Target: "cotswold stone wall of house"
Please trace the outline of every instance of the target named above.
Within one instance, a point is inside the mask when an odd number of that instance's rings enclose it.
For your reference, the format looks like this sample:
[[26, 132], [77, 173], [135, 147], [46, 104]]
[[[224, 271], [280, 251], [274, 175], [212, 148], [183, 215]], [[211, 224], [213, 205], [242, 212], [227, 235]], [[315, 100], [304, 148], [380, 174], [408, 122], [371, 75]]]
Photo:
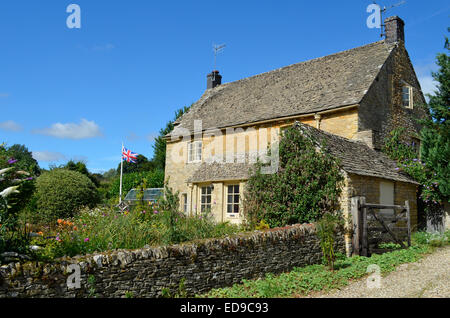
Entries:
[[[60, 259], [52, 263], [13, 263], [0, 267], [0, 297], [124, 297], [128, 296], [139, 297], [161, 297], [163, 289], [167, 288], [174, 296], [183, 280], [187, 296], [205, 292], [213, 288], [229, 286], [247, 279], [262, 277], [266, 273], [279, 273], [292, 270], [293, 268], [321, 262], [322, 256], [320, 244], [314, 224], [290, 226], [283, 228], [245, 233], [222, 239], [211, 239], [187, 244], [162, 247], [152, 247], [129, 251], [122, 250], [69, 258]], [[343, 235], [339, 235], [336, 245], [337, 251], [345, 252]], [[77, 274], [73, 267], [79, 268], [80, 285], [78, 289], [74, 278]], [[67, 280], [75, 285], [73, 289], [68, 289]]]

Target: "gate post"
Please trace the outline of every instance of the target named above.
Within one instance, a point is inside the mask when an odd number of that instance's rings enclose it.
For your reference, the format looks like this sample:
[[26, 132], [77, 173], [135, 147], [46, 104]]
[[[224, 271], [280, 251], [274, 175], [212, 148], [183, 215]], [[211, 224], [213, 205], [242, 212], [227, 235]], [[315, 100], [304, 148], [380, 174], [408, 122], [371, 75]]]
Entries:
[[411, 245], [411, 225], [410, 214], [410, 210], [409, 201], [405, 201], [405, 205], [407, 217], [407, 235], [408, 235], [407, 239], [408, 247], [412, 246]]
[[352, 253], [355, 255], [360, 255], [361, 253], [361, 247], [360, 243], [361, 237], [361, 220], [359, 210], [360, 212], [360, 197], [352, 197], [351, 200], [351, 209], [353, 233], [352, 241], [353, 249]]
[[366, 199], [365, 197], [361, 197], [360, 202], [360, 206], [361, 226], [361, 247], [362, 245], [361, 252], [360, 256], [368, 256], [368, 229], [367, 214]]

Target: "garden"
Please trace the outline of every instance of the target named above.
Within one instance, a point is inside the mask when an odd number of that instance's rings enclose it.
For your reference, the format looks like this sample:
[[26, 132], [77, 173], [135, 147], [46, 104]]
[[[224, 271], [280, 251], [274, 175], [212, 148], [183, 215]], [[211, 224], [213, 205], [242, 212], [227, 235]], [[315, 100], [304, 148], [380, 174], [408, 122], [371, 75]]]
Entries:
[[[55, 167], [48, 171], [41, 171], [38, 176], [34, 171], [37, 163], [30, 165], [13, 153], [14, 148], [0, 145], [0, 205], [0, 261], [4, 263], [15, 261], [37, 260], [50, 261], [59, 257], [80, 255], [117, 249], [133, 249], [151, 246], [180, 243], [197, 239], [220, 237], [241, 231], [240, 227], [226, 223], [216, 223], [208, 212], [191, 217], [179, 212], [179, 195], [166, 186], [165, 196], [156, 202], [140, 200], [122, 212], [117, 206], [118, 198], [102, 197], [99, 187], [86, 174], [70, 168], [83, 165], [72, 162], [62, 167]], [[143, 189], [154, 184], [152, 177], [159, 178], [159, 172], [133, 172], [125, 175], [124, 189], [138, 188]], [[115, 193], [116, 180], [110, 183], [109, 191]]]

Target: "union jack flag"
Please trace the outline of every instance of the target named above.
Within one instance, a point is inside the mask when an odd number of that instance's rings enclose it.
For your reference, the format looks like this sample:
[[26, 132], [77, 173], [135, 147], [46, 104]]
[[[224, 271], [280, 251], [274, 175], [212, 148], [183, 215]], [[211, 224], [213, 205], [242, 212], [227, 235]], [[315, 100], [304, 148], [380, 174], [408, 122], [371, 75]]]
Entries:
[[126, 160], [127, 162], [136, 163], [137, 161], [137, 153], [132, 152], [124, 147], [123, 146], [122, 153], [122, 159]]

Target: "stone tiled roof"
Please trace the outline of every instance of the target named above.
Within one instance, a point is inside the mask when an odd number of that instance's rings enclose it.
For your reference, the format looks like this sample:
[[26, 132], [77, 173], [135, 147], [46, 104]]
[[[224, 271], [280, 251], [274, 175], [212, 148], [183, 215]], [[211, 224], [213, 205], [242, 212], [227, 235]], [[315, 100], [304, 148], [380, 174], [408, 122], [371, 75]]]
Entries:
[[187, 129], [192, 132], [194, 128], [194, 120], [202, 120], [202, 129], [221, 128], [267, 120], [322, 111], [360, 103], [392, 51], [396, 44], [386, 44], [383, 40], [374, 43], [338, 53], [281, 68], [237, 81], [223, 84], [211, 89], [207, 89], [201, 98], [177, 121], [179, 125], [174, 129], [173, 134], [179, 134], [181, 128]]
[[[406, 174], [397, 169], [396, 162], [387, 157], [384, 153], [372, 149], [362, 142], [348, 139], [316, 129], [308, 125], [297, 122], [295, 125], [309, 138], [315, 141], [322, 150], [326, 151], [339, 160], [342, 169], [348, 173], [364, 176], [376, 177], [396, 181], [418, 184]], [[254, 165], [243, 163], [211, 163], [213, 164], [203, 163], [195, 172], [188, 182], [193, 183], [232, 180], [247, 180], [250, 174], [250, 170]]]
[[379, 151], [372, 149], [362, 142], [345, 138], [319, 130], [310, 126], [297, 122], [295, 125], [305, 133], [310, 138], [314, 139], [321, 147], [323, 142], [325, 149], [321, 148], [340, 160], [341, 168], [348, 173], [364, 176], [369, 176], [410, 183], [417, 184], [411, 177], [397, 168], [397, 164], [383, 153]]

